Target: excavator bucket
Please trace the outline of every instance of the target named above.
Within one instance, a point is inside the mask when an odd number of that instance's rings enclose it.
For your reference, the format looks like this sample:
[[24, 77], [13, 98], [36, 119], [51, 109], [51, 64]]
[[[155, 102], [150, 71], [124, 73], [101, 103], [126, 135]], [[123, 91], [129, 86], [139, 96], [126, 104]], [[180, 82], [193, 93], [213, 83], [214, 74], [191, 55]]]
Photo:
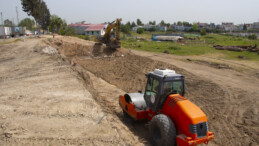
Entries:
[[122, 48], [121, 47], [121, 42], [119, 40], [113, 39], [115, 40], [112, 40], [109, 42], [107, 47], [111, 48], [112, 49]]

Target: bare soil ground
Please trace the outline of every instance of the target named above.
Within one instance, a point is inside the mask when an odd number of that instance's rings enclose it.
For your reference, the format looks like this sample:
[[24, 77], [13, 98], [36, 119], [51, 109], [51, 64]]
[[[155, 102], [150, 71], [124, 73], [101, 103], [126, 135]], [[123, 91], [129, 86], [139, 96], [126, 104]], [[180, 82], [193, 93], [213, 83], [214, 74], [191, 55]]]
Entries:
[[[93, 42], [83, 40], [71, 37], [56, 37], [54, 41], [51, 37], [47, 39], [31, 40], [26, 43], [9, 44], [0, 46], [0, 89], [1, 107], [0, 124], [3, 125], [0, 131], [2, 135], [1, 144], [16, 144], [20, 141], [31, 144], [44, 144], [50, 143], [54, 144], [112, 145], [116, 144], [123, 145], [133, 145], [142, 144], [149, 145], [148, 130], [146, 122], [135, 122], [124, 117], [118, 103], [118, 95], [128, 92], [135, 92], [139, 89], [144, 89], [146, 83], [145, 74], [157, 68], [168, 68], [173, 69], [177, 72], [185, 75], [187, 91], [186, 97], [197, 105], [206, 113], [209, 123], [209, 129], [215, 133], [215, 138], [209, 145], [258, 145], [259, 125], [258, 104], [259, 94], [258, 79], [255, 74], [259, 71], [250, 64], [249, 71], [243, 72], [238, 72], [233, 69], [244, 65], [235, 64], [233, 68], [233, 63], [223, 62], [231, 68], [219, 68], [203, 62], [186, 61], [179, 57], [170, 55], [127, 50], [122, 48], [118, 50], [109, 50], [103, 46], [95, 46]], [[60, 54], [50, 56], [41, 53], [42, 48], [48, 45], [57, 49]], [[212, 61], [203, 57], [194, 59], [205, 61]], [[11, 129], [21, 129], [19, 133]], [[96, 124], [105, 115], [100, 124]]]
[[[121, 121], [117, 116], [106, 111], [95, 99], [95, 95], [93, 95], [86, 89], [89, 78], [85, 79], [66, 62], [58, 55], [51, 55], [45, 54], [41, 51], [46, 45], [41, 43], [41, 39], [32, 39], [25, 42], [20, 42], [15, 44], [1, 45], [0, 48], [0, 122], [0, 145], [118, 145], [127, 145], [131, 144], [136, 145], [141, 145], [141, 143], [135, 135], [129, 132], [130, 130]], [[89, 77], [86, 73], [83, 77]], [[100, 82], [97, 78], [96, 82]]]

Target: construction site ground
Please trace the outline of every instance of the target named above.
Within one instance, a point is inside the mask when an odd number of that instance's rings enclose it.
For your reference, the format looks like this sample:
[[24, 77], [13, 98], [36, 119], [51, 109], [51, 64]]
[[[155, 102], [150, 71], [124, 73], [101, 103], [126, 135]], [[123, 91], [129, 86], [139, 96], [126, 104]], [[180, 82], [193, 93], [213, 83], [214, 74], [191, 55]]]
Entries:
[[258, 102], [259, 96], [259, 62], [221, 60], [215, 59], [210, 56], [178, 56], [161, 53], [144, 52], [122, 48], [115, 50], [108, 49], [104, 46], [97, 45], [93, 42], [71, 37], [56, 36], [54, 40], [49, 36], [41, 36], [41, 38], [31, 38], [21, 42], [0, 45], [0, 145], [151, 145], [148, 133], [148, 121], [137, 122], [124, 116], [118, 102], [119, 95], [128, 92], [135, 92], [140, 89], [144, 90], [146, 82], [145, 74], [157, 68], [165, 68], [174, 69], [178, 73], [185, 75], [187, 91], [185, 97], [195, 103], [204, 111], [208, 118], [209, 130], [215, 133], [215, 139], [208, 145], [259, 145], [259, 106]]

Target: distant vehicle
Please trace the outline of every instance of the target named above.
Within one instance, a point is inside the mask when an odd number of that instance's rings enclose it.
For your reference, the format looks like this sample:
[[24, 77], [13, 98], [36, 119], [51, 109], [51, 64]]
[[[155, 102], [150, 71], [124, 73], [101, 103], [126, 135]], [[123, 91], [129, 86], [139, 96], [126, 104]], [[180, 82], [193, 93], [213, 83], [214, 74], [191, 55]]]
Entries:
[[27, 31], [26, 36], [32, 36], [34, 34], [32, 32], [28, 32]]
[[21, 27], [16, 26], [12, 27], [12, 34], [13, 38], [15, 36], [21, 36], [26, 34], [25, 31], [26, 33], [26, 28], [25, 27]]

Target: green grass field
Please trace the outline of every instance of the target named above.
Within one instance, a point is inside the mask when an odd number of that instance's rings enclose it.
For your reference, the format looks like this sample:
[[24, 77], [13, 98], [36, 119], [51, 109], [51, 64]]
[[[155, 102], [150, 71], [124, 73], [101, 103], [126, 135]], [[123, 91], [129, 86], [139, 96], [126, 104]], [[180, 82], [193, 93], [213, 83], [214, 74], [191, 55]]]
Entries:
[[[248, 38], [242, 37], [238, 37], [225, 35], [215, 34], [208, 34], [204, 36], [201, 36], [199, 40], [198, 39], [194, 40], [188, 40], [187, 39], [185, 43], [169, 42], [159, 42], [151, 41], [152, 35], [151, 33], [147, 32], [144, 33], [139, 35], [140, 34], [133, 33], [132, 36], [134, 37], [127, 37], [123, 36], [122, 39], [122, 47], [132, 49], [142, 50], [156, 52], [162, 52], [166, 51], [170, 53], [170, 54], [181, 55], [200, 55], [213, 54], [217, 54], [225, 59], [231, 59], [238, 60], [238, 56], [244, 56], [250, 60], [259, 61], [259, 54], [243, 51], [245, 52], [237, 52], [231, 51], [217, 50], [213, 48], [213, 45], [250, 45], [254, 46], [256, 43], [258, 47], [259, 45], [259, 40], [249, 40]], [[136, 36], [141, 37], [146, 39], [148, 40], [135, 40]]]

